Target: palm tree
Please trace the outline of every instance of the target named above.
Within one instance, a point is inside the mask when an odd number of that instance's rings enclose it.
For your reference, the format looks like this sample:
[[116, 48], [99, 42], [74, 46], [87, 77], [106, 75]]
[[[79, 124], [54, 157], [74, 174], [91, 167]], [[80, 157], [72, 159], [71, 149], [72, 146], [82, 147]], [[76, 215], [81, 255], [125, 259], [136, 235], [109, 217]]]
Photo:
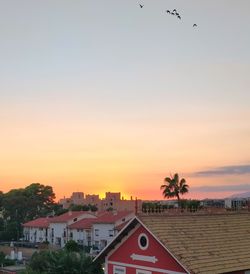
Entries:
[[176, 197], [178, 201], [178, 206], [180, 203], [180, 195], [182, 195], [189, 192], [189, 185], [187, 184], [185, 179], [183, 177], [180, 181], [178, 173], [175, 173], [174, 176], [166, 177], [164, 180], [165, 184], [161, 185], [161, 187], [159, 187], [163, 190], [163, 194], [164, 198], [174, 198]]

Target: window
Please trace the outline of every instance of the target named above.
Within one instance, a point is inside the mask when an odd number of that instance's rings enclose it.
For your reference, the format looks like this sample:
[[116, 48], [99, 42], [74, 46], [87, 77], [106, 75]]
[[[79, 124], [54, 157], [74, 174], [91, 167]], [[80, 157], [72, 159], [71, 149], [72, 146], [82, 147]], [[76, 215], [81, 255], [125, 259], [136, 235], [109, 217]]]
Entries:
[[138, 238], [138, 244], [140, 248], [140, 249], [145, 250], [148, 248], [149, 243], [147, 235], [143, 233], [141, 233]]
[[95, 229], [95, 236], [97, 236], [98, 238], [99, 234], [99, 229]]
[[114, 235], [114, 231], [113, 230], [109, 230], [109, 237], [113, 237]]
[[137, 269], [136, 270], [136, 274], [152, 274], [152, 272], [150, 271], [143, 270]]
[[126, 274], [126, 268], [121, 266], [114, 266], [113, 271], [114, 274]]

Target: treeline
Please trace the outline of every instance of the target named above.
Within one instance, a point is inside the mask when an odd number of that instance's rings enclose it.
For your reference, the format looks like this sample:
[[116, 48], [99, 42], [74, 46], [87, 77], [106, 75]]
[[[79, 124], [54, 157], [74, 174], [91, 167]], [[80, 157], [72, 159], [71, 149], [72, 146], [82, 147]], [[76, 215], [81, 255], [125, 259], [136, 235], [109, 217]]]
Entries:
[[38, 217], [48, 216], [47, 215], [54, 211], [60, 211], [61, 207], [54, 201], [55, 195], [51, 186], [46, 186], [38, 183], [34, 183], [24, 188], [17, 189], [13, 189], [6, 193], [0, 192], [0, 240], [17, 240], [22, 237], [22, 229], [21, 224], [28, 221]]
[[87, 205], [79, 205], [71, 204], [67, 210], [64, 210], [67, 211], [69, 210], [74, 211], [90, 211], [94, 212], [98, 210], [98, 208], [94, 205], [89, 204]]
[[[172, 209], [176, 207], [172, 204], [163, 204], [159, 202], [143, 202], [142, 207], [142, 211], [145, 212], [149, 211], [150, 212], [157, 212]], [[196, 211], [201, 208], [200, 202], [199, 200], [187, 199], [183, 199], [179, 201], [179, 208], [188, 210], [192, 211]]]
[[77, 243], [73, 241], [69, 241], [65, 246], [65, 248], [61, 250], [53, 251], [46, 250], [34, 253], [26, 269], [22, 274], [46, 274], [48, 273], [59, 274], [104, 274], [101, 264], [97, 262], [93, 262], [91, 257], [85, 253], [79, 250]]

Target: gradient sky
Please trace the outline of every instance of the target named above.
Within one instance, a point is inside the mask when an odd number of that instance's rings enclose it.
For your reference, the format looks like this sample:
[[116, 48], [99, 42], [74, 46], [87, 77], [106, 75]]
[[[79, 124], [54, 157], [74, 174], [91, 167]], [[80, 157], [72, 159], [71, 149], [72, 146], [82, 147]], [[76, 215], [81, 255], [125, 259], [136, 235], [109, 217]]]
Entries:
[[[138, 1], [104, 0], [8, 0], [0, 2], [0, 184], [0, 190], [5, 192], [12, 188], [24, 187], [34, 182], [52, 185], [58, 198], [70, 195], [72, 191], [82, 191], [86, 193], [99, 193], [103, 196], [104, 191], [121, 191], [127, 198], [131, 195], [146, 199], [162, 199], [160, 187], [165, 177], [176, 172], [187, 179], [190, 189], [189, 197], [199, 198], [212, 197], [224, 197], [232, 193], [250, 191], [250, 29], [250, 0], [174, 0], [142, 0], [144, 8], [139, 7]], [[182, 20], [166, 14], [165, 9], [175, 9], [181, 14]], [[197, 29], [191, 26], [197, 22]]]

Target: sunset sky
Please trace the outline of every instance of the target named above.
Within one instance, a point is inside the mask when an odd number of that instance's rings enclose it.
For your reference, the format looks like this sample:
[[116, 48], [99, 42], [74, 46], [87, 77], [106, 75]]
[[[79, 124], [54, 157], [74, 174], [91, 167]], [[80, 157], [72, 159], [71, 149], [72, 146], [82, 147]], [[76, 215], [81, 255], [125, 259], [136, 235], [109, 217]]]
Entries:
[[[250, 191], [250, 0], [174, 0], [143, 0], [139, 2], [132, 0], [8, 0], [1, 1], [0, 18], [0, 190], [6, 192], [12, 188], [24, 187], [34, 182], [53, 186], [57, 198], [68, 196], [74, 191], [82, 191], [87, 194], [99, 193], [102, 197], [106, 191], [121, 191], [125, 197], [136, 196], [143, 199], [162, 199], [160, 187], [165, 177], [176, 172], [186, 179], [190, 187], [189, 198], [225, 197], [236, 192]], [[178, 9], [182, 20], [166, 13], [166, 9]], [[145, 4], [141, 10], [139, 3]]]

